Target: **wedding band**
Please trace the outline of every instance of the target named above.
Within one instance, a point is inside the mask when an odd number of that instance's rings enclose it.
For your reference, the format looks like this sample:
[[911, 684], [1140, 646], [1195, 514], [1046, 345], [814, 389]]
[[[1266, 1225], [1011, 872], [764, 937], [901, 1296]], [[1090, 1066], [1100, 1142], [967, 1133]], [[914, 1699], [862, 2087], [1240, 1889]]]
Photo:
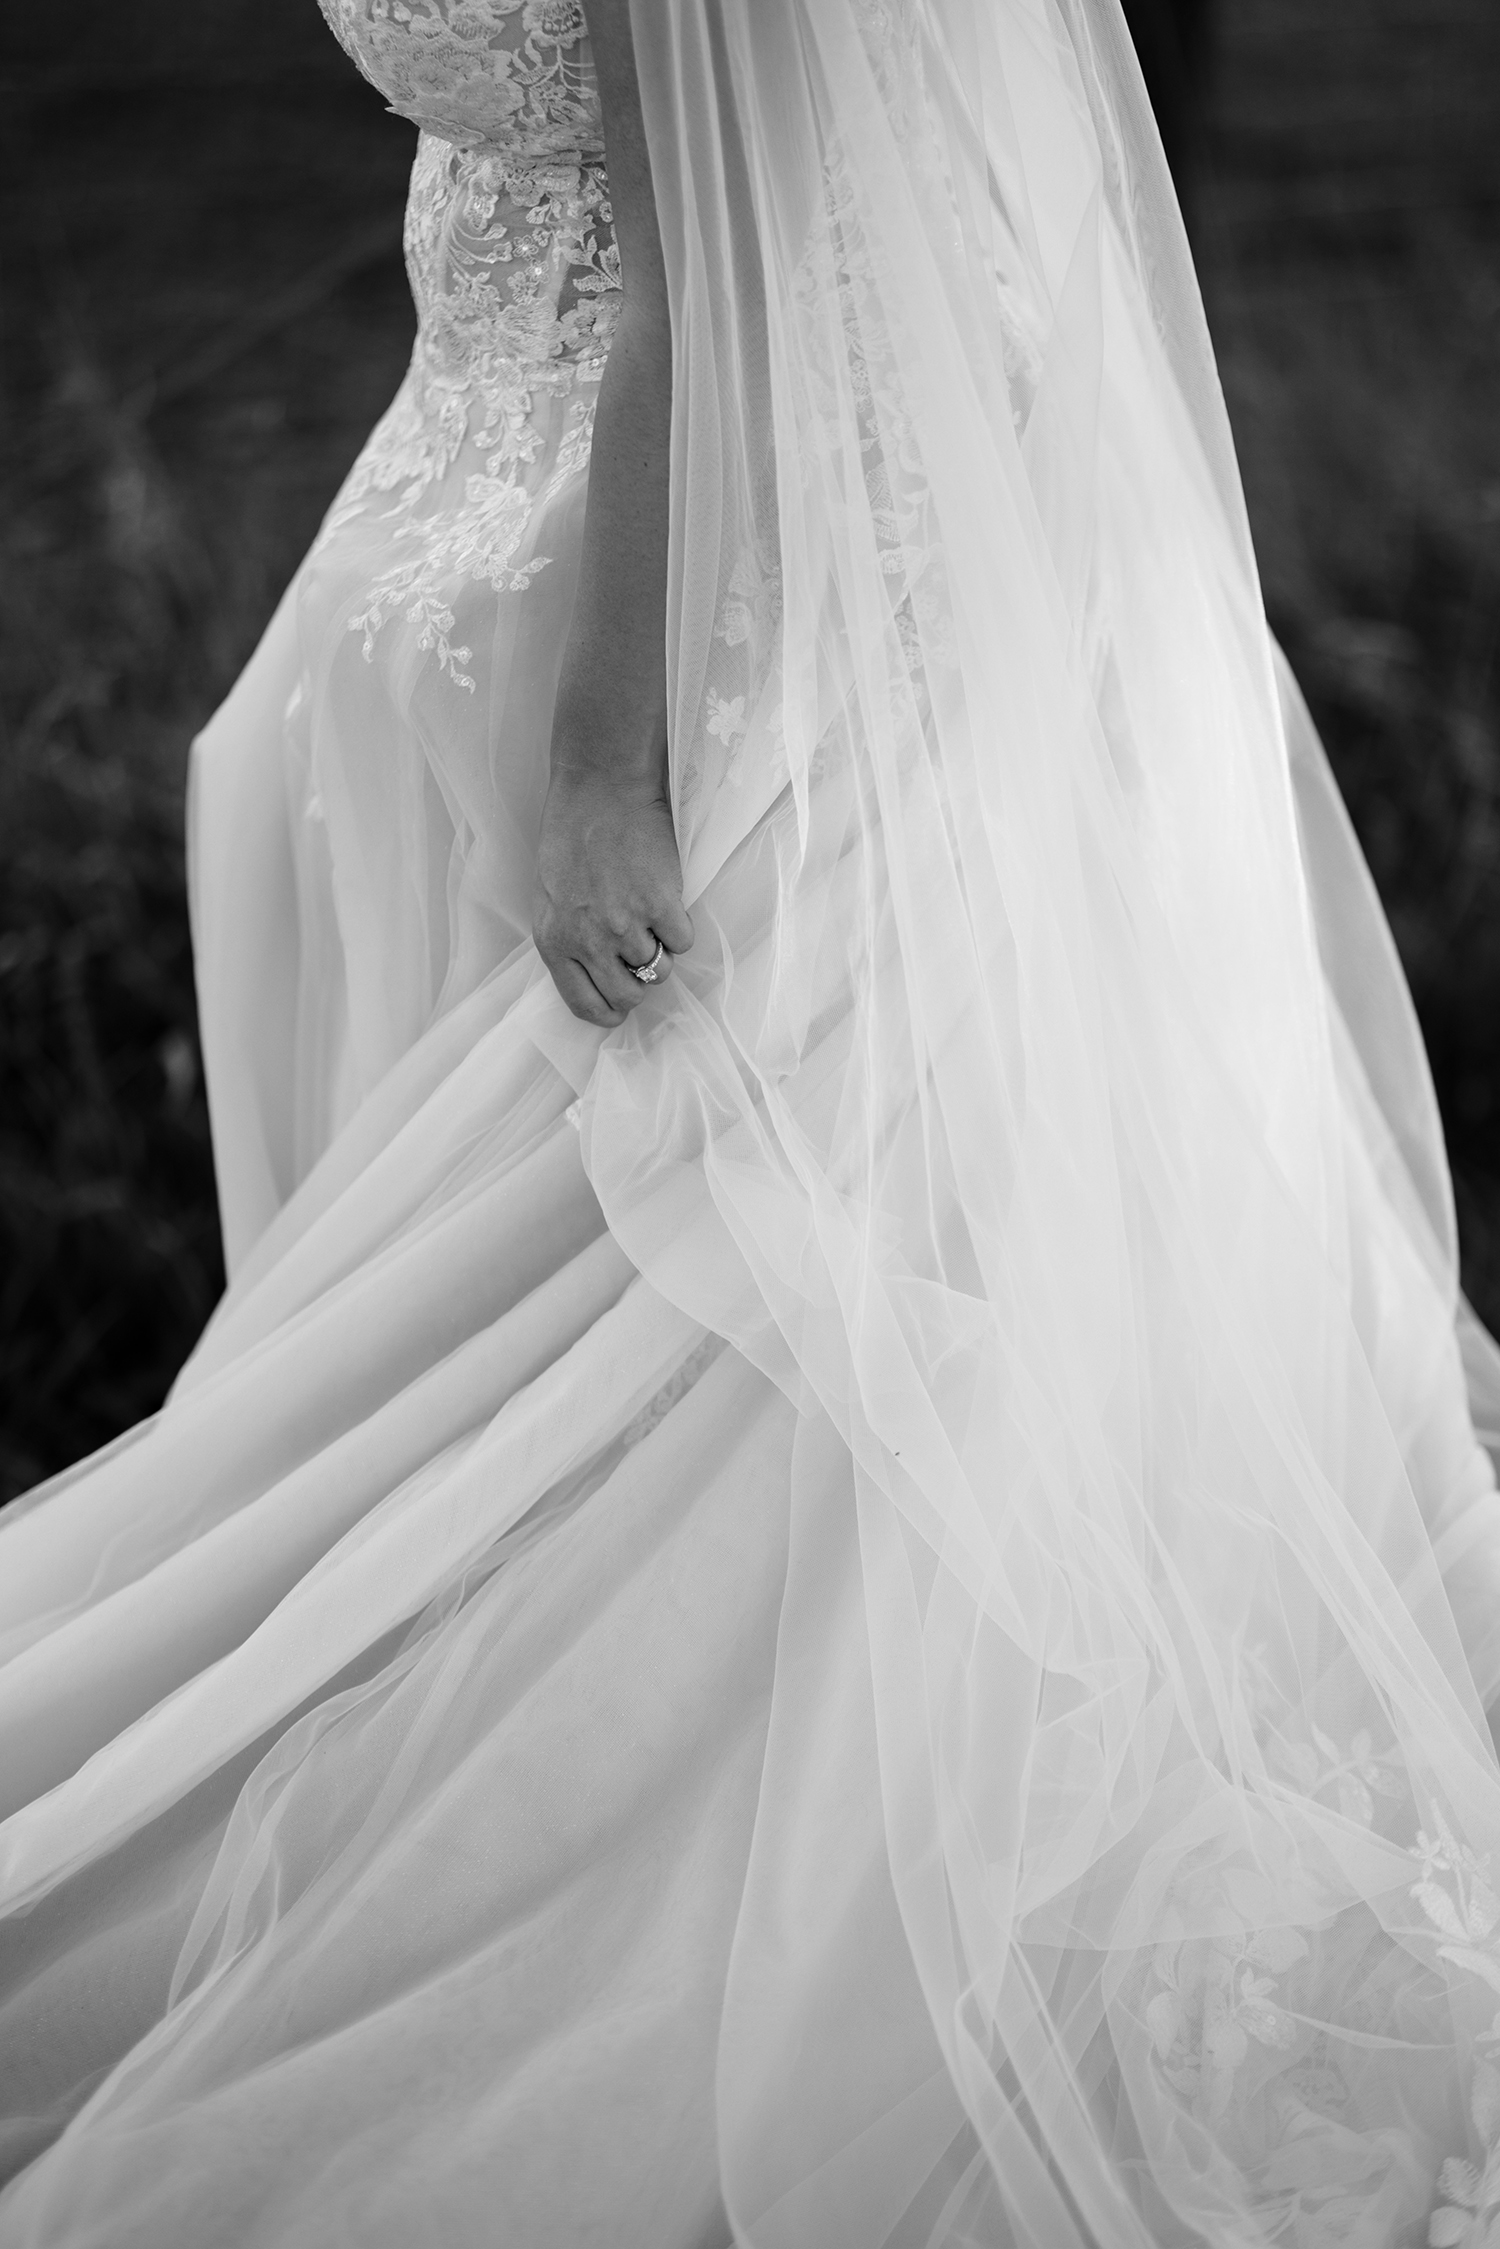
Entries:
[[655, 953], [647, 964], [632, 967], [631, 972], [636, 979], [644, 983], [654, 983], [659, 981], [659, 966], [665, 954], [665, 947], [659, 939]]

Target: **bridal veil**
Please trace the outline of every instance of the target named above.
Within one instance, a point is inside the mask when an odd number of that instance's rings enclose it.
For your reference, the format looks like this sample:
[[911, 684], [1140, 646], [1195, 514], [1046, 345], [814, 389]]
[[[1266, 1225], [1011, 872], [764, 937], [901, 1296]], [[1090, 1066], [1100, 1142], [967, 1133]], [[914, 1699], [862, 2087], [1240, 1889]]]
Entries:
[[[719, 2116], [729, 2208], [745, 2241], [1112, 2243], [1393, 2240], [1426, 2215], [1436, 2161], [1496, 2135], [1500, 1909], [1488, 1883], [1500, 1798], [1480, 1704], [1500, 1687], [1500, 1513], [1465, 1410], [1464, 1339], [1478, 1412], [1495, 1436], [1495, 1357], [1455, 1296], [1453, 1221], [1429, 1079], [1391, 946], [1302, 704], [1267, 635], [1223, 406], [1180, 223], [1118, 10], [1077, 0], [759, 0], [638, 6], [635, 29], [677, 330], [671, 628], [676, 806], [700, 936], [673, 1007], [605, 1045], [582, 1105], [585, 1154], [612, 1231], [643, 1273], [824, 1418], [851, 1461], [852, 1516], [798, 1470], [765, 1783], [719, 2049]], [[867, 1635], [879, 1835], [891, 1889], [851, 1871], [863, 1794], [840, 1780], [857, 1639]], [[918, 1986], [931, 2025], [925, 2051], [880, 2037]], [[863, 1615], [846, 1628], [838, 1599], [858, 1568]]]

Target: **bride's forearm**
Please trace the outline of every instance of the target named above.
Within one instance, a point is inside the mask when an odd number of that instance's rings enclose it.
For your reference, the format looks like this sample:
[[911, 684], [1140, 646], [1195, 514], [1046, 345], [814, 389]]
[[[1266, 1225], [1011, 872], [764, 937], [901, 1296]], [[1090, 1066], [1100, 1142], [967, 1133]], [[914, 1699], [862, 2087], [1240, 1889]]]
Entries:
[[601, 1029], [616, 1028], [671, 971], [673, 957], [691, 949], [695, 929], [683, 903], [682, 870], [666, 788], [667, 700], [665, 625], [672, 358], [668, 297], [631, 41], [630, 0], [588, 0], [587, 14], [601, 99], [613, 214], [625, 297], [600, 388], [576, 604], [562, 666], [552, 738], [552, 771], [538, 842], [533, 934], [566, 1006]]
[[636, 779], [659, 775], [664, 765], [667, 717], [665, 623], [671, 388], [671, 338], [664, 304], [633, 302], [628, 294], [600, 386], [576, 606], [563, 661], [552, 741], [553, 771], [581, 768]]
[[651, 986], [671, 975], [672, 956], [691, 949], [695, 931], [683, 904], [681, 866], [666, 785], [667, 697], [664, 645], [671, 368], [669, 324], [628, 301], [611, 349], [599, 401], [576, 607], [565, 653], [552, 736], [552, 772], [538, 842], [533, 934], [563, 1001], [581, 1018], [607, 1030], [623, 1022], [649, 990], [636, 971], [649, 966]]
[[672, 363], [668, 296], [632, 40], [629, 0], [588, 0], [587, 16], [601, 101], [614, 226], [620, 254], [624, 299], [598, 399], [577, 603], [563, 663], [552, 745], [553, 777], [577, 769], [634, 784], [657, 781], [664, 772], [666, 745], [665, 619]]

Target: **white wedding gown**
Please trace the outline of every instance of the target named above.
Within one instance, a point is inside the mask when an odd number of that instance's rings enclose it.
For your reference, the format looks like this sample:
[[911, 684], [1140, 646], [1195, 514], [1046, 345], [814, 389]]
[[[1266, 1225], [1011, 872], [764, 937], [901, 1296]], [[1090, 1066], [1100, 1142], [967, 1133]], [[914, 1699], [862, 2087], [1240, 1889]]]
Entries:
[[0, 2231], [2, 2249], [324, 2249], [336, 2242], [632, 2249], [1490, 2244], [1500, 2239], [1500, 1782], [1482, 1711], [1500, 1687], [1500, 1504], [1476, 1428], [1500, 1399], [1493, 1348], [1459, 1301], [1442, 1140], [1399, 969], [1309, 724], [1266, 638], [1201, 316], [1114, 0], [639, 0], [636, 45], [674, 307], [672, 783], [697, 946], [624, 1030], [601, 1036], [566, 1015], [529, 944], [529, 868], [581, 538], [593, 409], [620, 294], [589, 49], [575, 0], [323, 0], [350, 54], [421, 132], [406, 231], [420, 329], [410, 372], [193, 765], [190, 842], [201, 1019], [231, 1287], [160, 1416], [8, 1511], [0, 1530]]

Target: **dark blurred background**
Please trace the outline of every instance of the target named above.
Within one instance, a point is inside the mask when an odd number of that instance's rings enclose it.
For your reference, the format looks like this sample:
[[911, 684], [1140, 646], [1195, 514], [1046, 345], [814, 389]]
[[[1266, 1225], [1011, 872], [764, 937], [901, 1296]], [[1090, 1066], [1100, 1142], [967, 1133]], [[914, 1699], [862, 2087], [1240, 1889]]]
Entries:
[[[150, 11], [75, 0], [59, 11], [10, 10], [0, 38], [0, 1285], [0, 1498], [66, 1463], [155, 1407], [222, 1287], [187, 933], [180, 831], [187, 742], [234, 680], [354, 453], [398, 382], [412, 337], [398, 235], [412, 137], [343, 61], [311, 0], [160, 0]], [[1390, 914], [1428, 1037], [1454, 1161], [1468, 1290], [1492, 1325], [1500, 1322], [1500, 882], [1500, 11], [1491, 0], [1132, 0], [1133, 26], [1188, 208], [1246, 480], [1270, 613], [1313, 703]]]

